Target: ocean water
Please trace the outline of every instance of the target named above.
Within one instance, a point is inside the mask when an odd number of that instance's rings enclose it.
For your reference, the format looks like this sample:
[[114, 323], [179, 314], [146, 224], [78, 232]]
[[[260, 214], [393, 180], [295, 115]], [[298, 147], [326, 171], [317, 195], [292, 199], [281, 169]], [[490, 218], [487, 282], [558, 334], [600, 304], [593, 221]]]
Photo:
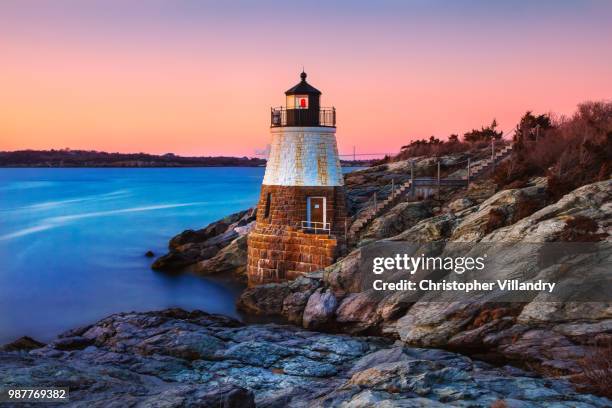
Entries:
[[233, 212], [248, 208], [257, 202], [264, 168], [177, 168], [117, 169], [79, 168], [75, 169], [0, 169], [0, 345], [24, 335], [46, 341], [65, 330], [87, 324], [114, 312], [137, 310], [142, 311], [173, 307], [203, 310], [237, 317], [234, 301], [242, 287], [214, 278], [203, 278], [187, 274], [170, 275], [153, 271], [149, 267], [154, 259], [143, 256], [150, 249], [157, 255], [165, 253], [168, 239], [187, 228], [196, 229]]

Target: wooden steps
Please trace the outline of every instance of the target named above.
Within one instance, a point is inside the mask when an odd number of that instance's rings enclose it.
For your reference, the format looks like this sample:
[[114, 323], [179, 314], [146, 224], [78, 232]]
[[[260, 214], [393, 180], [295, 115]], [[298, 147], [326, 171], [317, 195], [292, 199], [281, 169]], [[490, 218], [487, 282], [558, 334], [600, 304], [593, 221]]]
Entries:
[[[348, 237], [349, 242], [354, 242], [361, 230], [388, 208], [392, 204], [396, 203], [399, 197], [403, 196], [405, 192], [412, 188], [412, 180], [408, 180], [396, 189], [383, 201], [363, 211], [352, 224], [348, 232]], [[481, 161], [473, 167], [470, 168], [470, 180], [475, 178], [481, 175], [491, 167], [494, 163], [498, 163], [507, 157], [512, 150], [512, 145], [507, 145], [495, 154], [494, 158], [489, 158]], [[463, 180], [467, 180], [466, 176]]]

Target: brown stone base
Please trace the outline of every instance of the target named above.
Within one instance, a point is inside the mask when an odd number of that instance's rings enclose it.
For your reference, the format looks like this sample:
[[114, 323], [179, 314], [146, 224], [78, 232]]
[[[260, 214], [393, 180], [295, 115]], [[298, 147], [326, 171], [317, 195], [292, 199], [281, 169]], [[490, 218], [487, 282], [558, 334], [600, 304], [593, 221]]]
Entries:
[[338, 246], [337, 239], [333, 236], [306, 233], [291, 227], [274, 227], [265, 226], [261, 228], [256, 227], [248, 236], [248, 259], [247, 270], [249, 286], [275, 282], [281, 282], [295, 279], [305, 273], [319, 270], [332, 264], [336, 258]]
[[[339, 186], [331, 187], [299, 186], [273, 186], [263, 185], [257, 212], [257, 225], [249, 234], [248, 243], [248, 261], [247, 270], [249, 286], [273, 282], [280, 282], [294, 279], [305, 273], [321, 269], [332, 264], [345, 247], [346, 217], [344, 188]], [[301, 229], [301, 223], [307, 219], [307, 197], [325, 197], [327, 219], [330, 229], [327, 234], [315, 234]]]

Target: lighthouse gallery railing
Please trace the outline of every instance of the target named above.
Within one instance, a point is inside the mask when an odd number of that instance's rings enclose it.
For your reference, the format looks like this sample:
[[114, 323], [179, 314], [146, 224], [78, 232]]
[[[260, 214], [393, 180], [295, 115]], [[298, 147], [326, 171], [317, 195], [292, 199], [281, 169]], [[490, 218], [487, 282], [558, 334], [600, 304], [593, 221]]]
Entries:
[[334, 107], [326, 108], [319, 108], [318, 113], [316, 109], [288, 109], [285, 107], [273, 107], [271, 110], [271, 127], [294, 126], [320, 126], [335, 127], [336, 123], [336, 112]]

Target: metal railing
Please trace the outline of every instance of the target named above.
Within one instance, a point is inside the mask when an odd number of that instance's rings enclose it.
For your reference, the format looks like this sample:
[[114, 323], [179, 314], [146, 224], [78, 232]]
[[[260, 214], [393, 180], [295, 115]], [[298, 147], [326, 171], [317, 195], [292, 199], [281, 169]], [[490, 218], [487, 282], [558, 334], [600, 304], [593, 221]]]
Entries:
[[309, 109], [288, 109], [285, 107], [275, 107], [271, 109], [271, 127], [294, 126], [318, 126], [335, 127], [336, 123], [336, 112], [334, 107], [329, 108]]
[[316, 234], [320, 233], [324, 233], [329, 234], [331, 231], [331, 227], [329, 222], [325, 222], [305, 221], [301, 221], [301, 229], [305, 232], [311, 232]]

